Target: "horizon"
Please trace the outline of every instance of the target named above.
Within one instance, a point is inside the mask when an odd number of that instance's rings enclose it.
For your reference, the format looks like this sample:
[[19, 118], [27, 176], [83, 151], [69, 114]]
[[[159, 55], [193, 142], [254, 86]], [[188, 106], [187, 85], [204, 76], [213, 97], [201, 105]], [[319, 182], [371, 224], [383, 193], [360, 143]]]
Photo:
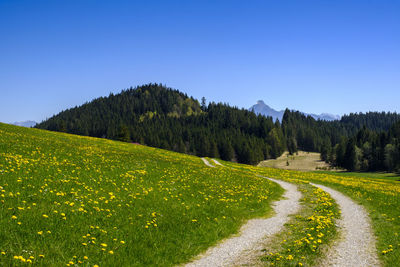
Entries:
[[[291, 111], [298, 111], [306, 115], [330, 115], [342, 117], [346, 115], [361, 113], [365, 114], [369, 112], [377, 112], [382, 113], [380, 112], [391, 113], [396, 113], [400, 114], [396, 111], [393, 112], [389, 111], [385, 111], [371, 110], [363, 112], [358, 112], [358, 111], [341, 114], [334, 114], [325, 112], [316, 114], [317, 113], [308, 113], [298, 109], [294, 108], [286, 107], [282, 109], [277, 109], [268, 103], [261, 99], [258, 100], [249, 107], [240, 107], [223, 102], [214, 102], [216, 101], [206, 99], [207, 105], [211, 102], [226, 104], [232, 107], [236, 107], [240, 109], [251, 110], [251, 106], [252, 107], [260, 102], [261, 102], [270, 108], [278, 112], [282, 112], [288, 109]], [[89, 103], [98, 98], [104, 97], [108, 97], [112, 92], [107, 95], [99, 96], [90, 100], [86, 101], [83, 103], [69, 107], [40, 121], [33, 120], [29, 119], [20, 121], [16, 121], [8, 122], [0, 121], [0, 122], [8, 124], [20, 123], [31, 122], [40, 123], [64, 111], [75, 107], [79, 107], [85, 104], [85, 103]], [[124, 90], [127, 90], [131, 88], [126, 88], [119, 91], [120, 92], [113, 93], [114, 95], [120, 93]], [[179, 90], [182, 93], [187, 94], [178, 89], [170, 87], [165, 85], [167, 88]], [[189, 95], [187, 97], [192, 97], [200, 102], [201, 99], [194, 98], [196, 97]], [[146, 84], [142, 84], [137, 87], [143, 86]], [[134, 89], [136, 87], [131, 87]]]
[[165, 84], [199, 100], [204, 96], [208, 101], [221, 102], [247, 110], [260, 99], [277, 111], [287, 108], [310, 114], [328, 113], [341, 116], [345, 114], [371, 111], [384, 112], [399, 112], [400, 56], [400, 16], [400, 3], [395, 1], [374, 1], [366, 3], [362, 1], [312, 2], [292, 1], [287, 3], [226, 1], [213, 2], [149, 1], [140, 3], [125, 1], [77, 1], [59, 2], [43, 1], [37, 2], [0, 0], [0, 33], [3, 37], [0, 47], [0, 89], [2, 100], [0, 107], [0, 121], [10, 123], [31, 120], [40, 122], [66, 109], [81, 105], [96, 98], [118, 93], [124, 88], [153, 82]]

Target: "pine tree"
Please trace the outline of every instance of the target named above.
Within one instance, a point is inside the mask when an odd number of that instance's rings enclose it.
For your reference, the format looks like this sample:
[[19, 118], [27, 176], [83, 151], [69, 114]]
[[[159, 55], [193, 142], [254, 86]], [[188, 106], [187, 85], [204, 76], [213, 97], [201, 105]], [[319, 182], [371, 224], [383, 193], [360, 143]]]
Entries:
[[347, 144], [344, 158], [345, 158], [344, 166], [347, 170], [352, 171], [354, 171], [358, 169], [357, 167], [358, 163], [357, 160], [356, 147], [355, 140], [353, 139], [351, 139]]

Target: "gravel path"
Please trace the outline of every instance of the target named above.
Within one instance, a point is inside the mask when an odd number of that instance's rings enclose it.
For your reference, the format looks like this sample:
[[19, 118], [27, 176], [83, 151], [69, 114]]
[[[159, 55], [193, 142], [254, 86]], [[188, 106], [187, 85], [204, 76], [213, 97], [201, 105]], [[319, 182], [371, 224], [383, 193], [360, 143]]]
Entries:
[[215, 168], [213, 167], [216, 167], [212, 165], [206, 160], [208, 159], [202, 158], [201, 157], [202, 160], [205, 164], [206, 165], [209, 167]]
[[217, 165], [223, 166], [220, 162], [215, 159], [212, 159], [213, 162]]
[[282, 230], [285, 223], [289, 220], [288, 216], [297, 212], [300, 208], [299, 199], [301, 198], [301, 194], [295, 185], [281, 181], [267, 178], [283, 187], [286, 191], [283, 196], [285, 199], [280, 200], [273, 203], [273, 206], [275, 213], [274, 217], [263, 219], [254, 219], [250, 220], [240, 229], [240, 233], [236, 236], [227, 239], [218, 245], [209, 249], [196, 260], [186, 265], [187, 267], [200, 266], [231, 266], [237, 262], [241, 255], [250, 251], [255, 251], [260, 249], [261, 244], [266, 238], [275, 234]]
[[341, 193], [328, 187], [322, 185], [312, 184], [330, 194], [339, 206], [341, 211], [341, 218], [338, 222], [341, 233], [341, 237], [328, 252], [326, 258], [317, 266], [344, 266], [348, 267], [363, 266], [381, 266], [376, 253], [375, 239], [370, 226], [368, 214], [363, 207], [357, 204], [349, 198]]

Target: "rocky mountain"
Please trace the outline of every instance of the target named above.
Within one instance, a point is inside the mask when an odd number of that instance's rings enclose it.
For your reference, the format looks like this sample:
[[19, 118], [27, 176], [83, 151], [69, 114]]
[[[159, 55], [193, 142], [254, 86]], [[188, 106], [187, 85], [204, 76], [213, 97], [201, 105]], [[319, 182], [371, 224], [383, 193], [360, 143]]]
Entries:
[[17, 122], [11, 123], [14, 125], [19, 126], [26, 127], [30, 128], [35, 126], [37, 123], [38, 122], [27, 120], [29, 121]]
[[265, 104], [263, 100], [259, 100], [256, 104], [249, 108], [249, 110], [254, 112], [254, 113], [263, 115], [268, 117], [268, 116], [273, 118], [273, 122], [274, 121], [277, 119], [282, 122], [282, 118], [284, 114], [284, 110], [278, 111], [277, 111]]
[[[256, 114], [260, 114], [266, 116], [272, 117], [274, 121], [277, 119], [282, 122], [283, 113], [284, 115], [284, 110], [278, 111], [268, 106], [263, 100], [259, 100], [256, 104], [249, 108], [249, 110], [255, 112]], [[315, 114], [312, 114], [302, 113], [307, 116], [309, 115], [313, 117], [314, 119], [319, 120], [331, 121], [336, 120], [340, 120], [341, 117], [339, 115], [335, 115], [326, 113], [323, 113], [319, 115]]]

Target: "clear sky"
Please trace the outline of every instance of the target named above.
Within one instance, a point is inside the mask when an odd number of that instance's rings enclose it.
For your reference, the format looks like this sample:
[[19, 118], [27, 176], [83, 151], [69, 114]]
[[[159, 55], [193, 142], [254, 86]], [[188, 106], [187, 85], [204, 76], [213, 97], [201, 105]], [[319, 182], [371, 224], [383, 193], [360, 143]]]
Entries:
[[126, 1], [74, 0], [62, 1], [0, 0], [0, 121], [7, 122], [30, 120], [40, 121], [63, 110], [122, 89], [151, 82], [161, 83], [180, 90], [199, 99], [203, 96], [208, 100], [226, 102], [235, 106], [248, 108], [260, 99], [275, 109], [291, 108], [310, 113], [329, 113], [340, 114], [363, 111], [400, 111], [400, 1], [365, 0], [357, 1], [299, 1], [231, 1], [206, 0], [158, 1]]

